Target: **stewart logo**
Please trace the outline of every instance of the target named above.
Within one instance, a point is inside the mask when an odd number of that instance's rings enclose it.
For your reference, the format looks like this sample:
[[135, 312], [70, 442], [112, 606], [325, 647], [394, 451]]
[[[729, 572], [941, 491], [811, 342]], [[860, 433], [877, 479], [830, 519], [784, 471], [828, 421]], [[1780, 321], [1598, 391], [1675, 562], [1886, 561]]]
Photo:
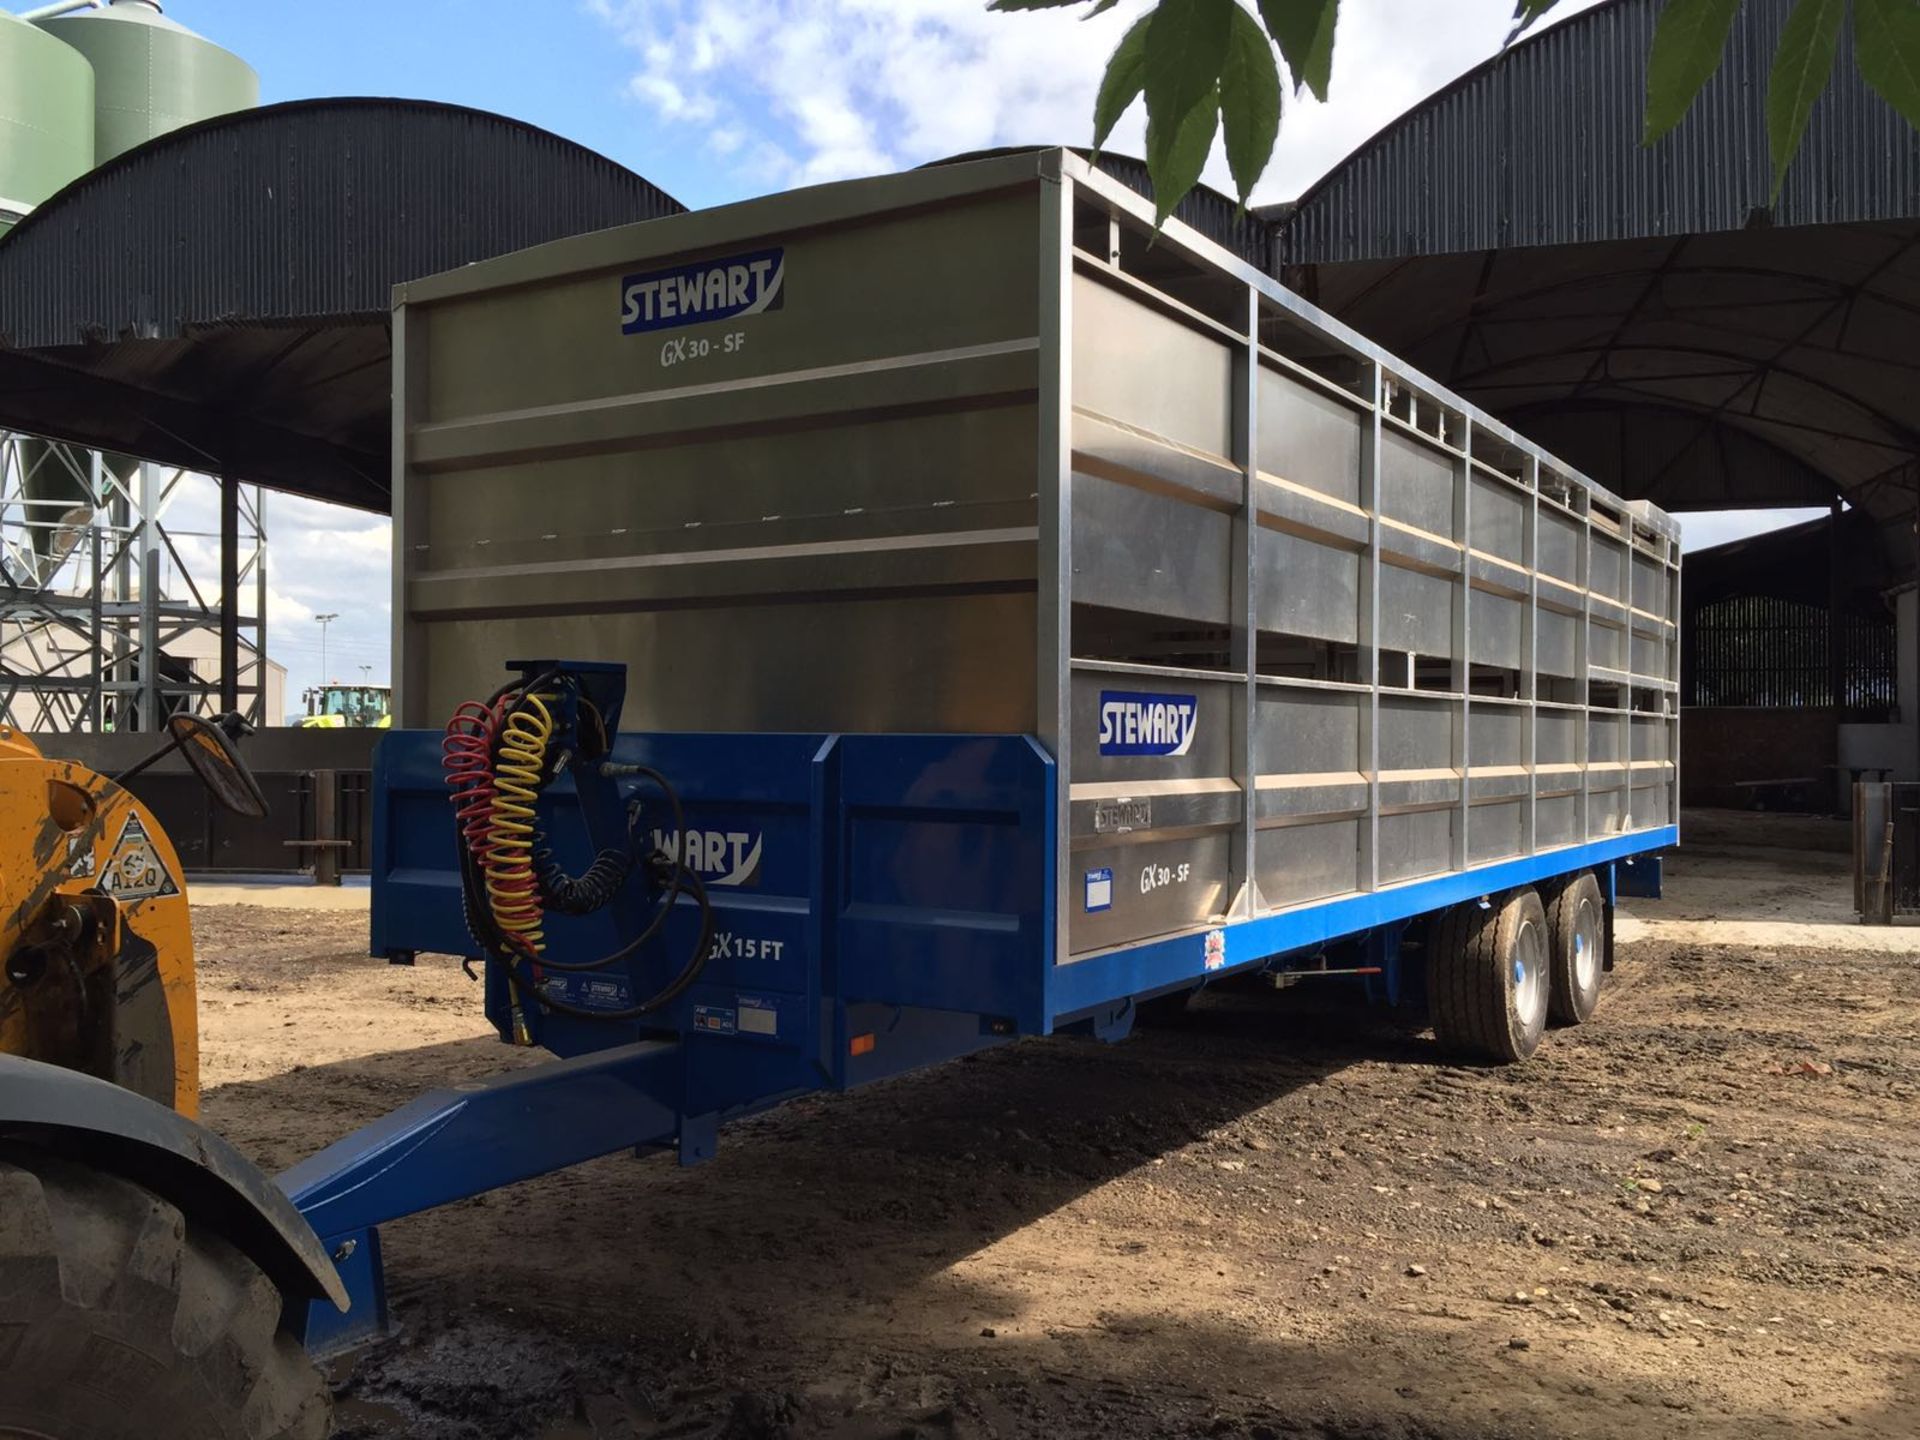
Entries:
[[1197, 726], [1197, 699], [1189, 695], [1102, 691], [1099, 715], [1099, 751], [1102, 756], [1183, 756], [1189, 752]]
[[[686, 832], [686, 866], [714, 886], [749, 887], [758, 885], [762, 853], [762, 836], [757, 832], [727, 832], [692, 830]], [[677, 860], [680, 853], [672, 835], [655, 829], [652, 839], [656, 849]]]
[[624, 277], [621, 283], [621, 324], [624, 335], [724, 320], [780, 308], [783, 299], [784, 249], [776, 248]]

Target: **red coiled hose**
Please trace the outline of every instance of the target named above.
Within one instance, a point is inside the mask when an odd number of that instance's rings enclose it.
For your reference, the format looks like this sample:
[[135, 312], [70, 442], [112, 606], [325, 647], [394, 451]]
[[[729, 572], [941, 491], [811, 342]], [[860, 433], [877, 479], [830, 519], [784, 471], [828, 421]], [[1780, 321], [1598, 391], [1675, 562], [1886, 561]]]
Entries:
[[478, 701], [467, 701], [457, 709], [447, 725], [442, 747], [443, 769], [453, 804], [462, 841], [483, 868], [491, 848], [495, 785], [492, 770], [491, 751], [498, 721], [498, 711]]

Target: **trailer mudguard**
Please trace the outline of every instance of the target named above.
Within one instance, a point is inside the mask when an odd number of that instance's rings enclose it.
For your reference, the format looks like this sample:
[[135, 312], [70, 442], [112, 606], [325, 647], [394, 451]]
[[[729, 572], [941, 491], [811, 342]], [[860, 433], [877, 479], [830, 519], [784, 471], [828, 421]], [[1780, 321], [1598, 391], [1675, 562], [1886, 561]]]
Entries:
[[96, 1077], [39, 1062], [0, 1054], [0, 1140], [32, 1145], [137, 1183], [212, 1226], [272, 1279], [287, 1300], [328, 1300], [343, 1312], [349, 1304], [346, 1289], [317, 1236], [275, 1182], [215, 1133], [169, 1109]]

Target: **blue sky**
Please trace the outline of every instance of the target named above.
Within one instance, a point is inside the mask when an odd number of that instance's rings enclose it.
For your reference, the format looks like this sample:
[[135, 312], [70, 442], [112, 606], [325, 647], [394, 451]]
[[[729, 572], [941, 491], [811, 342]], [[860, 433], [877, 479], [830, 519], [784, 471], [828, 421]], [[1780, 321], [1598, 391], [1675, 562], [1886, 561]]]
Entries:
[[[687, 204], [701, 207], [801, 184], [892, 170], [972, 149], [1011, 143], [1087, 141], [1092, 97], [1106, 56], [1146, 1], [1124, 0], [1110, 13], [1083, 23], [1079, 10], [989, 15], [984, 0], [256, 0], [171, 0], [166, 13], [248, 59], [260, 73], [263, 102], [343, 94], [403, 95], [459, 103], [513, 115], [589, 146], [639, 172]], [[1349, 0], [1342, 16], [1329, 103], [1292, 102], [1273, 163], [1254, 200], [1289, 199], [1388, 121], [1496, 50], [1510, 23], [1512, 0]], [[362, 664], [387, 674], [386, 521], [289, 497], [270, 498], [270, 655], [288, 666], [289, 705], [321, 676], [318, 613], [339, 613], [329, 630], [328, 669], [335, 678], [358, 679]], [[1766, 515], [1687, 517], [1690, 549], [1802, 517], [1777, 511]], [[1140, 149], [1139, 106], [1116, 130], [1115, 148]], [[1207, 178], [1225, 188], [1225, 169], [1217, 152]], [[1590, 0], [1566, 0], [1571, 14]]]
[[336, 95], [400, 95], [458, 103], [515, 115], [591, 147], [635, 169], [691, 205], [739, 197], [693, 148], [650, 130], [639, 104], [626, 96], [635, 65], [607, 20], [571, 0], [325, 0], [300, 5], [283, 0], [171, 0], [166, 14], [246, 58], [260, 73], [263, 102]]

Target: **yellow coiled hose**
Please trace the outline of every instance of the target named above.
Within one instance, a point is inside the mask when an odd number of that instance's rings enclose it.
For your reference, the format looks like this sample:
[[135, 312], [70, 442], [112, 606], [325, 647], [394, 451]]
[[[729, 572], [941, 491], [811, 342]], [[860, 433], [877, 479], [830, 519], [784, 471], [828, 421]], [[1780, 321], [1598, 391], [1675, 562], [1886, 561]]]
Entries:
[[544, 952], [543, 911], [533, 863], [536, 805], [547, 746], [555, 727], [552, 715], [541, 696], [528, 693], [509, 714], [500, 735], [494, 777], [491, 840], [484, 861], [485, 887], [497, 926], [520, 938], [536, 957]]

